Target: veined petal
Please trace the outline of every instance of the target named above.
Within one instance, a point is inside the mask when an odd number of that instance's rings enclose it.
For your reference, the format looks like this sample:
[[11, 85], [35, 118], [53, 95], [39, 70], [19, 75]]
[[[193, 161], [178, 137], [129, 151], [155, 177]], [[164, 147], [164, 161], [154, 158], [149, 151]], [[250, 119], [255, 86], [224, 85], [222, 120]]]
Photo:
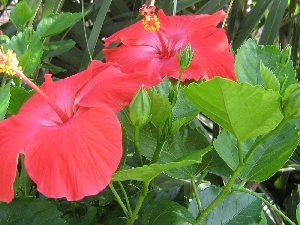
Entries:
[[45, 127], [35, 136], [35, 140], [31, 142], [25, 152], [25, 165], [29, 175], [36, 184], [39, 191], [46, 196], [52, 198], [58, 198], [65, 197], [71, 201], [82, 199], [85, 196], [94, 195], [101, 191], [109, 184], [112, 174], [116, 171], [122, 155], [122, 138], [121, 127], [117, 117], [109, 107], [103, 104], [97, 108], [89, 109], [82, 109], [75, 114], [68, 122], [60, 126], [49, 127]]
[[36, 126], [30, 123], [28, 127], [21, 126], [23, 125], [17, 121], [19, 117], [13, 116], [8, 119], [4, 120], [0, 122], [0, 172], [0, 201], [9, 202], [13, 199], [14, 196], [13, 185], [16, 175], [17, 170], [18, 156], [20, 153], [24, 153], [26, 146], [34, 136], [39, 130], [41, 126]]
[[96, 107], [104, 103], [111, 108], [116, 112], [121, 110], [122, 106], [127, 106], [130, 102], [135, 94], [143, 83], [146, 89], [150, 87], [150, 82], [151, 70], [145, 70], [138, 72], [125, 74], [118, 69], [112, 66], [111, 66], [104, 70], [96, 76], [83, 88], [78, 96], [76, 104], [85, 107]]

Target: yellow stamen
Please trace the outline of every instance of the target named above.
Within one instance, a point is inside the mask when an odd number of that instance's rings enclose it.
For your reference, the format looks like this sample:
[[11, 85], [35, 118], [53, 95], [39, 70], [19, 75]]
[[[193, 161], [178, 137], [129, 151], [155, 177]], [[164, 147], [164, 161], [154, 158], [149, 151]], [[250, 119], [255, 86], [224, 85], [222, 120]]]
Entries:
[[8, 75], [13, 76], [15, 75], [17, 70], [22, 71], [22, 69], [19, 65], [19, 62], [17, 58], [15, 53], [10, 49], [9, 48], [5, 54], [3, 47], [4, 46], [0, 46], [0, 73], [5, 73]]

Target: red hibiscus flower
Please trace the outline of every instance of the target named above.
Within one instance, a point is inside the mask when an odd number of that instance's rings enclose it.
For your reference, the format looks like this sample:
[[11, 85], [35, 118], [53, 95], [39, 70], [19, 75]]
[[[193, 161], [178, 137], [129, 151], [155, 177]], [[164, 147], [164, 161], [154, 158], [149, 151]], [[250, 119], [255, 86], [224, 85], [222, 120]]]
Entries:
[[[128, 74], [124, 74], [117, 68], [111, 64], [106, 64], [94, 60], [88, 69], [70, 77], [53, 82], [50, 75], [46, 75], [44, 84], [39, 88], [46, 96], [42, 97], [40, 93], [37, 93], [23, 105], [18, 114], [0, 122], [0, 201], [10, 202], [14, 198], [13, 185], [16, 173], [19, 152], [25, 155], [25, 167], [31, 179], [36, 183], [38, 191], [50, 198], [58, 198], [65, 197], [69, 200], [77, 200], [89, 195], [95, 195], [109, 184], [112, 174], [116, 171], [122, 155], [122, 138], [121, 127], [115, 113], [128, 104], [142, 84], [149, 86], [150, 79], [148, 73], [140, 72]], [[54, 103], [52, 107], [47, 103], [46, 98]]]
[[152, 84], [156, 83], [166, 76], [172, 78], [178, 79], [180, 70], [177, 59], [177, 54], [182, 50], [190, 43], [193, 50], [195, 50], [195, 55], [188, 69], [185, 70], [181, 80], [183, 81], [187, 79], [197, 80], [201, 79], [210, 79], [215, 76], [221, 76], [232, 80], [236, 80], [233, 69], [234, 61], [233, 54], [230, 53], [230, 47], [224, 29], [216, 27], [224, 16], [224, 12], [220, 11], [212, 15], [196, 15], [174, 16], [166, 16], [162, 10], [158, 10], [158, 17], [146, 14], [145, 19], [117, 32], [111, 36], [105, 39], [105, 46], [108, 47], [112, 42], [123, 43], [118, 47], [104, 50], [107, 62], [117, 62], [122, 65], [122, 70], [126, 72], [130, 72], [142, 70], [149, 68], [153, 69], [152, 80]]

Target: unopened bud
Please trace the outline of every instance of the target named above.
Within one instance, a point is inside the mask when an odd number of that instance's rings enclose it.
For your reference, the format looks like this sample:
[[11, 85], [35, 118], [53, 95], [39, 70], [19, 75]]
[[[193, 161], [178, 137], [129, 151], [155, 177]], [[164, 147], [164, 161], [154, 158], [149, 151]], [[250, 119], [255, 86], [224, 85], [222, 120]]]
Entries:
[[187, 69], [190, 65], [194, 56], [196, 50], [192, 49], [190, 42], [177, 56], [179, 65], [181, 69], [182, 70], [183, 70]]
[[143, 126], [144, 125], [149, 121], [151, 108], [151, 101], [149, 96], [143, 86], [142, 86], [136, 94], [131, 102], [129, 106], [129, 116], [131, 121], [134, 126], [139, 127]]

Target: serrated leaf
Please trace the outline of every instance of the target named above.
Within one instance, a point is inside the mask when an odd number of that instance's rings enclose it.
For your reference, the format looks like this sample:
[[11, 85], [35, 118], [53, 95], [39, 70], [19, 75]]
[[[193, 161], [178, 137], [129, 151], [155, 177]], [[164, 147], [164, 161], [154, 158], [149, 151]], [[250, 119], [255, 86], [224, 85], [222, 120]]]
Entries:
[[3, 120], [4, 117], [7, 111], [8, 106], [10, 101], [10, 95], [11, 97], [10, 90], [10, 82], [8, 82], [5, 86], [1, 87], [0, 88], [0, 121]]
[[280, 84], [280, 92], [283, 93], [288, 86], [292, 84], [297, 82], [296, 77], [296, 73], [293, 67], [293, 63], [290, 59], [290, 47], [286, 47], [285, 49], [281, 50], [274, 46], [261, 46], [257, 45], [256, 41], [249, 39], [245, 44], [238, 49], [235, 60], [235, 72], [239, 82], [247, 82], [253, 85], [265, 85], [262, 77], [260, 73], [261, 71], [260, 67], [261, 63], [271, 71], [276, 77]]
[[184, 91], [194, 105], [203, 113], [208, 117], [230, 132], [239, 140], [243, 140], [264, 134], [276, 127], [283, 118], [279, 102], [279, 94], [271, 90], [266, 90], [260, 86], [252, 86], [247, 83], [236, 83], [230, 80], [218, 77], [217, 77], [200, 84], [191, 83]]
[[[259, 182], [266, 180], [270, 177], [281, 168], [287, 161], [290, 157], [294, 151], [298, 143], [299, 138], [297, 129], [295, 129], [294, 125], [288, 123], [279, 131], [262, 142], [257, 148], [257, 149], [241, 173], [240, 178], [247, 180], [253, 180]], [[237, 139], [229, 133], [225, 131], [222, 131], [218, 138], [214, 141], [214, 145], [216, 150], [221, 157], [232, 170], [235, 170], [239, 164], [239, 157], [237, 147]], [[252, 146], [255, 140], [255, 138], [249, 139], [241, 143], [243, 154], [244, 157]]]
[[155, 91], [156, 90], [150, 90], [149, 93], [148, 93], [151, 100], [151, 121], [156, 128], [161, 129], [163, 126], [166, 120], [171, 116], [171, 112], [172, 108], [171, 104], [168, 98], [164, 95]]
[[53, 14], [43, 18], [39, 23], [37, 27], [36, 31], [42, 38], [55, 35], [60, 33], [68, 28], [72, 26], [79, 21], [80, 21], [85, 14], [79, 13], [70, 13], [69, 12], [65, 13]]
[[[202, 225], [220, 224], [225, 225], [249, 224], [254, 225], [259, 223], [261, 219], [260, 216], [262, 209], [262, 205], [260, 200], [250, 194], [238, 192], [233, 192], [221, 203], [211, 212], [201, 224]], [[198, 192], [199, 194], [203, 208], [206, 209], [208, 206], [218, 195], [221, 192], [222, 188], [212, 186]], [[189, 210], [197, 202], [193, 199], [189, 206]], [[196, 213], [194, 209], [194, 216], [196, 216], [197, 212]]]
[[159, 201], [155, 201], [148, 205], [145, 209], [142, 216], [142, 225], [156, 225], [160, 224], [177, 225], [186, 225], [191, 224], [191, 225], [195, 224], [195, 220], [192, 215], [186, 208], [179, 204], [179, 203], [167, 200], [161, 200]]
[[16, 27], [17, 29], [21, 29], [34, 15], [34, 11], [31, 9], [26, 1], [20, 1], [22, 2], [18, 2], [15, 7], [14, 6], [9, 14], [9, 17], [12, 22]]
[[43, 55], [43, 58], [47, 58], [56, 56], [62, 54], [66, 52], [75, 46], [76, 43], [72, 40], [62, 40], [60, 41], [52, 42], [48, 42], [44, 43], [44, 49], [45, 51]]
[[141, 181], [150, 181], [156, 177], [158, 175], [163, 172], [171, 169], [178, 168], [190, 165], [197, 163], [202, 160], [194, 159], [196, 160], [185, 160], [178, 162], [172, 162], [164, 164], [158, 164], [144, 165], [143, 167], [139, 167], [121, 171], [116, 172], [113, 176], [112, 179], [114, 181], [136, 180]]
[[273, 72], [268, 68], [261, 62], [260, 65], [260, 72], [263, 80], [267, 89], [271, 89], [278, 92], [280, 91], [280, 84]]
[[8, 107], [7, 112], [8, 114], [13, 115], [17, 114], [22, 105], [34, 94], [34, 91], [26, 91], [24, 88], [20, 87], [11, 87], [11, 100]]
[[54, 224], [58, 225], [65, 224], [65, 220], [61, 218], [62, 214], [49, 200], [45, 199], [40, 199], [30, 198], [15, 198], [12, 202], [8, 204], [4, 203], [0, 203], [0, 224], [3, 225], [50, 225]]

